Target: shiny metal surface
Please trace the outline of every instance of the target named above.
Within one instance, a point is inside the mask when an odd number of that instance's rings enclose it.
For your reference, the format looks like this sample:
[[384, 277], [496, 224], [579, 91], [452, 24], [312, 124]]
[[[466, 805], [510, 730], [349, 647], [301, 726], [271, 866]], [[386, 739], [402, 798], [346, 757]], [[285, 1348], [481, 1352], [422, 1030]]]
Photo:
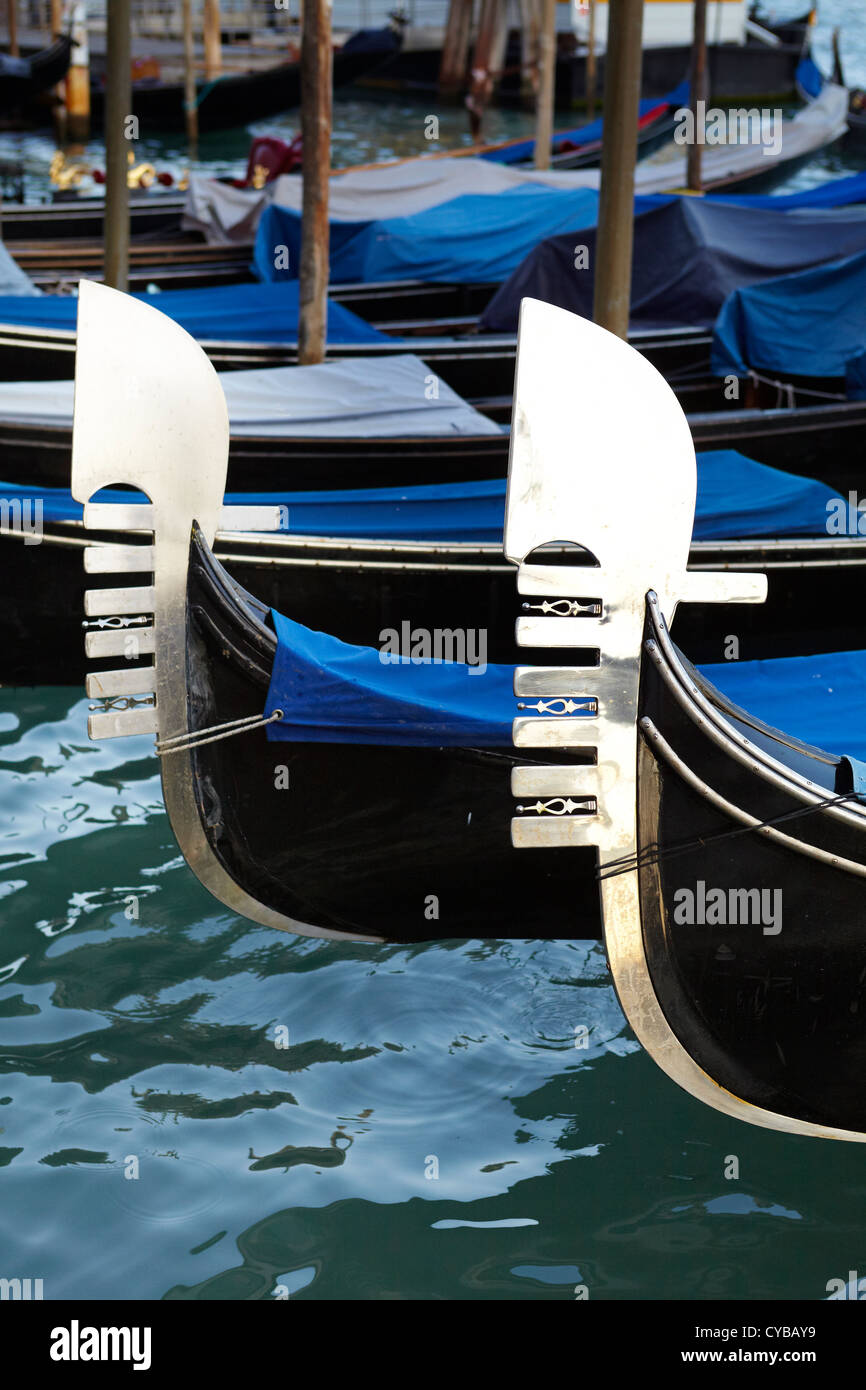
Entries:
[[793, 853], [800, 854], [857, 876], [866, 877], [866, 864], [837, 855], [804, 841], [800, 840], [764, 823], [720, 794], [698, 777], [688, 765], [671, 747], [650, 719], [645, 717], [640, 722], [641, 730], [654, 750], [675, 769], [678, 775], [694, 790], [728, 816]]
[[[93, 282], [80, 282], [72, 455], [72, 495], [84, 505], [84, 525], [91, 530], [152, 532], [153, 583], [87, 591], [86, 611], [95, 620], [118, 618], [120, 626], [86, 633], [86, 652], [92, 657], [137, 655], [152, 648], [154, 661], [145, 678], [144, 691], [155, 687], [156, 707], [98, 710], [89, 715], [89, 732], [93, 739], [151, 732], [161, 740], [188, 735], [186, 671], [186, 584], [191, 527], [196, 521], [210, 545], [222, 521], [229, 445], [228, 412], [216, 372], [197, 343], [172, 320], [142, 302]], [[204, 886], [231, 909], [267, 926], [317, 936], [347, 936], [292, 920], [258, 902], [233, 881], [212, 852], [199, 820], [188, 751], [161, 758], [163, 795], [172, 827], [185, 859]], [[147, 504], [89, 502], [96, 491], [113, 485], [141, 490], [150, 500]], [[252, 508], [248, 526], [236, 507], [226, 516], [232, 527], [254, 530], [277, 519], [274, 508]], [[125, 626], [122, 614], [152, 614], [152, 626]]]
[[[547, 816], [526, 805], [511, 823], [515, 847], [596, 846], [600, 867], [637, 856], [637, 707], [642, 641], [649, 592], [657, 593], [660, 613], [669, 626], [680, 602], [761, 601], [766, 595], [765, 575], [686, 573], [697, 493], [694, 451], [686, 419], [668, 384], [635, 350], [590, 322], [538, 301], [522, 301], [505, 529], [505, 553], [518, 567], [518, 592], [570, 599], [600, 596], [603, 608], [601, 619], [564, 617], [573, 646], [597, 648], [600, 662], [596, 668], [564, 666], [558, 683], [554, 667], [543, 667], [538, 679], [546, 696], [597, 697], [599, 718], [563, 718], [563, 746], [595, 751], [595, 767], [515, 768], [511, 788], [517, 798], [597, 796], [597, 813], [562, 808]], [[601, 878], [605, 946], [619, 999], [637, 1038], [663, 1070], [694, 1097], [723, 1112], [758, 1125], [800, 1134], [863, 1140], [865, 1135], [802, 1122], [749, 1104], [719, 1086], [689, 1055], [669, 1026], [654, 991], [643, 948], [638, 873], [635, 869]], [[583, 546], [595, 563], [590, 567], [539, 564], [538, 548], [554, 542]], [[522, 747], [551, 745], [550, 716], [533, 721], [524, 715], [515, 721], [514, 736]], [[519, 640], [553, 646], [550, 635], [556, 617], [518, 624]], [[531, 680], [528, 668], [519, 668], [516, 681], [522, 694]]]

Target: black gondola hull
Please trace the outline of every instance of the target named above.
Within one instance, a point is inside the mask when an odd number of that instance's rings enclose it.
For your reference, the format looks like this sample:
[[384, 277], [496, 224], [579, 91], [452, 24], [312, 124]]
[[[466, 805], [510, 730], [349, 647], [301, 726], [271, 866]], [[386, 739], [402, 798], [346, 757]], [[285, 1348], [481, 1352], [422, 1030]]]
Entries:
[[[643, 656], [640, 710], [644, 730], [638, 767], [640, 852], [649, 859], [641, 871], [641, 919], [644, 948], [654, 991], [667, 1021], [695, 1062], [719, 1085], [746, 1102], [801, 1121], [857, 1131], [866, 1128], [866, 997], [866, 877], [841, 869], [839, 860], [866, 866], [866, 817], [853, 824], [826, 810], [813, 810], [753, 760], [739, 760], [712, 733], [713, 723], [695, 718], [700, 711], [677, 678], [677, 669], [652, 642], [656, 660]], [[727, 724], [770, 749], [777, 767], [789, 767], [813, 780], [818, 801], [842, 789], [837, 759], [760, 738], [749, 725], [739, 723], [721, 708]], [[758, 821], [774, 821], [784, 840], [745, 830], [741, 819], [719, 807], [715, 794]], [[835, 857], [835, 863], [810, 855], [813, 846]], [[660, 752], [654, 729], [678, 760]]]
[[[510, 847], [509, 771], [521, 758], [507, 742], [501, 749], [403, 748], [346, 744], [268, 742], [263, 730], [193, 749], [189, 756], [200, 819], [212, 851], [234, 880], [260, 903], [306, 924], [352, 935], [372, 935], [402, 941], [464, 937], [592, 937], [600, 932], [593, 852], [520, 855]], [[274, 634], [256, 630], [244, 599], [235, 596], [200, 539], [192, 548], [188, 588], [187, 688], [190, 732], [262, 710], [275, 646]]]

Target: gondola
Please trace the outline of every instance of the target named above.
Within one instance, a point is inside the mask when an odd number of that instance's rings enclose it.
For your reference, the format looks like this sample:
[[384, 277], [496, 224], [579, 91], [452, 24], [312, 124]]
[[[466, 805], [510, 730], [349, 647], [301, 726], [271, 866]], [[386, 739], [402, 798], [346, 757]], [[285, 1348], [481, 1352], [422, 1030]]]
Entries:
[[[215, 79], [197, 82], [197, 106], [199, 131], [203, 133], [246, 125], [283, 112], [300, 104], [300, 62], [284, 62], [266, 68], [240, 73], [227, 72]], [[350, 37], [333, 55], [333, 82], [335, 87], [345, 85], [370, 72], [401, 48], [402, 26], [389, 25], [375, 31], [366, 31]], [[183, 81], [161, 81], [141, 80], [132, 85], [132, 110], [148, 127], [166, 130], [184, 130], [186, 122], [184, 106], [185, 90]], [[91, 88], [91, 111], [95, 121], [102, 120], [106, 90], [96, 82]]]
[[[250, 247], [210, 245], [194, 234], [178, 233], [169, 239], [130, 243], [128, 285], [130, 292], [143, 292], [149, 290], [211, 288], [227, 284], [250, 283], [254, 278], [250, 266]], [[41, 290], [52, 293], [77, 284], [78, 278], [102, 279], [104, 275], [105, 252], [102, 242], [39, 239], [34, 241], [16, 240], [9, 249], [15, 261]]]
[[[764, 101], [792, 99], [796, 92], [796, 69], [808, 47], [808, 33], [772, 44], [751, 40], [742, 44], [709, 42], [706, 49], [711, 100], [722, 102], [743, 99]], [[404, 92], [421, 96], [440, 95], [441, 48], [418, 49], [406, 48], [360, 79], [358, 85], [381, 91]], [[687, 45], [670, 44], [644, 48], [641, 73], [641, 96], [646, 98], [662, 96], [682, 79], [689, 69], [690, 52]], [[558, 109], [586, 107], [586, 53], [564, 34], [558, 46], [555, 77], [555, 101]], [[513, 33], [507, 46], [503, 73], [492, 102], [504, 106], [520, 105], [524, 98], [521, 85], [523, 67], [519, 34]], [[597, 91], [603, 90], [605, 59], [603, 52], [597, 59]]]
[[[843, 400], [798, 406], [777, 405], [778, 393], [765, 387], [766, 405], [745, 407], [736, 398], [727, 399], [722, 382], [688, 366], [689, 359], [709, 352], [709, 338], [704, 334], [635, 337], [632, 342], [666, 376], [688, 413], [696, 450], [735, 449], [755, 461], [831, 484], [843, 494], [863, 486], [862, 452], [866, 438], [866, 400]], [[283, 438], [248, 429], [230, 439], [228, 490], [234, 492], [401, 486], [495, 479], [505, 477], [509, 444], [507, 431], [418, 436], [410, 433], [388, 437], [289, 434]], [[443, 338], [418, 342], [418, 354], [430, 370], [488, 420], [503, 424], [511, 415], [512, 396], [494, 394], [514, 368], [514, 339], [469, 340], [464, 348]], [[70, 424], [5, 415], [0, 403], [0, 477], [2, 481], [37, 488], [67, 485], [71, 440]], [[407, 343], [342, 346], [330, 350], [329, 360], [359, 363], [405, 356]], [[228, 363], [217, 358], [219, 365], [240, 368], [258, 364], [257, 356], [245, 356], [246, 344], [222, 345], [233, 354]], [[58, 335], [56, 354], [71, 371], [76, 337], [73, 333]], [[7, 348], [11, 356], [21, 339], [10, 332]], [[54, 374], [60, 379], [67, 374], [61, 365]]]
[[[104, 195], [73, 195], [48, 202], [4, 202], [2, 226], [3, 240], [14, 247], [15, 243], [56, 239], [86, 239], [101, 240], [104, 232]], [[185, 202], [185, 195], [176, 191], [153, 190], [148, 192], [129, 192], [130, 235], [137, 238], [156, 235], [165, 236], [179, 231]]]
[[[329, 631], [350, 645], [375, 647], [382, 629], [398, 629], [408, 615], [416, 627], [445, 631], [461, 624], [485, 633], [488, 660], [503, 664], [520, 660], [514, 639], [514, 566], [502, 558], [501, 545], [336, 538], [332, 536], [263, 535], [219, 531], [212, 552], [233, 583], [313, 630]], [[768, 576], [768, 601], [762, 606], [729, 606], [720, 611], [685, 607], [677, 620], [677, 638], [696, 662], [717, 663], [730, 654], [730, 636], [735, 633], [737, 659], [746, 661], [859, 649], [863, 633], [851, 614], [850, 590], [866, 576], [866, 536], [815, 536], [694, 541], [689, 555], [692, 569], [761, 570]], [[88, 579], [82, 568], [82, 554], [92, 541], [80, 522], [44, 521], [38, 546], [13, 520], [0, 524], [0, 588], [6, 599], [0, 615], [0, 685], [81, 685], [90, 668], [81, 641], [81, 615]], [[100, 536], [105, 544], [122, 543], [124, 536]], [[8, 489], [0, 483], [0, 499], [7, 500]]]
[[[808, 746], [735, 707], [684, 659], [667, 634], [679, 605], [762, 601], [767, 583], [758, 575], [686, 571], [696, 488], [694, 457], [686, 421], [670, 390], [650, 365], [602, 329], [538, 301], [523, 306], [504, 548], [523, 600], [516, 639], [538, 662], [507, 673], [470, 698], [471, 669], [398, 664], [389, 689], [372, 652], [367, 663], [277, 616], [235, 586], [211, 555], [225, 483], [229, 423], [217, 381], [193, 341], [147, 307], [92, 284], [82, 292], [72, 485], [90, 529], [128, 532], [124, 546], [87, 553], [89, 573], [127, 576], [123, 587], [94, 587], [85, 598], [90, 658], [128, 657], [125, 667], [88, 676], [91, 738], [156, 734], [166, 808], [182, 853], [203, 884], [229, 908], [275, 929], [362, 942], [460, 936], [585, 937], [598, 884], [606, 951], [619, 999], [640, 1042], [666, 1073], [695, 1097], [731, 1116], [802, 1135], [864, 1140], [862, 964], [858, 911], [866, 868], [866, 810], [862, 764]], [[580, 462], [568, 429], [570, 362], [586, 362]], [[142, 488], [148, 504], [90, 503], [95, 492], [118, 483]], [[631, 411], [618, 409], [615, 383], [628, 379]], [[161, 407], [158, 428], [141, 411], [157, 396]], [[99, 625], [112, 616], [146, 621], [126, 628]], [[251, 511], [249, 525], [266, 528], [274, 519]], [[153, 664], [136, 668], [131, 659], [153, 653]]]
[[42, 94], [63, 80], [69, 67], [73, 44], [70, 34], [60, 34], [49, 46], [26, 57], [14, 57], [0, 53], [0, 113], [6, 114], [26, 107]]
[[[369, 341], [328, 341], [328, 359], [354, 359], [411, 352], [422, 358], [445, 383], [466, 399], [477, 401], [507, 396], [502, 405], [509, 411], [516, 347], [515, 334], [482, 334], [458, 331], [463, 325], [455, 321], [391, 321], [369, 324], [379, 332], [369, 334]], [[0, 318], [0, 381], [68, 380], [73, 376], [76, 345], [75, 328], [22, 323]], [[704, 328], [682, 327], [676, 329], [638, 330], [632, 340], [667, 374], [696, 372], [709, 383], [711, 334]], [[286, 341], [200, 338], [201, 345], [218, 371], [261, 369], [297, 364], [297, 343], [288, 332]], [[329, 301], [354, 311], [353, 299], [334, 293]], [[23, 308], [26, 315], [35, 313], [29, 300]], [[718, 395], [718, 384], [712, 383], [713, 398]]]

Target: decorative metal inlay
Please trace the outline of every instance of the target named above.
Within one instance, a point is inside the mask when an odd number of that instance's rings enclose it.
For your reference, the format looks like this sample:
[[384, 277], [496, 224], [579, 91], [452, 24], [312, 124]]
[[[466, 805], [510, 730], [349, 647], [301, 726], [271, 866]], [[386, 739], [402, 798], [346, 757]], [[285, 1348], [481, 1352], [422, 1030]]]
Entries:
[[542, 714], [551, 714], [559, 716], [571, 714], [581, 710], [585, 710], [593, 714], [597, 714], [597, 702], [594, 698], [581, 701], [576, 701], [570, 698], [558, 697], [545, 700], [540, 699], [532, 703], [518, 702], [517, 709], [533, 709]]
[[[213, 729], [190, 731], [186, 673], [187, 570], [193, 524], [211, 547], [217, 532], [279, 530], [279, 506], [228, 506], [224, 502], [229, 445], [228, 413], [219, 379], [202, 348], [173, 321], [150, 306], [94, 282], [80, 282], [72, 456], [72, 495], [84, 505], [84, 530], [125, 538], [88, 545], [83, 554], [85, 572], [98, 582], [128, 580], [124, 587], [90, 588], [85, 592], [85, 651], [95, 661], [117, 658], [114, 669], [89, 671], [86, 694], [97, 702], [88, 718], [88, 734], [95, 739], [150, 733], [163, 741], [159, 751], [173, 752], [223, 736]], [[340, 939], [379, 940], [295, 920], [239, 885], [215, 855], [200, 817], [190, 755], [161, 757], [162, 785], [167, 814], [184, 857], [203, 885], [231, 910], [272, 928]], [[136, 489], [149, 500], [141, 502], [91, 502], [92, 497], [113, 486]], [[256, 715], [245, 727], [262, 727], [265, 717]]]
[[602, 608], [601, 601], [593, 600], [587, 603], [582, 603], [576, 599], [562, 598], [552, 601], [545, 600], [539, 604], [524, 603], [521, 608], [525, 611], [534, 611], [563, 617], [584, 615], [591, 616], [601, 616]]
[[88, 707], [91, 712], [98, 711], [105, 713], [113, 711], [123, 711], [156, 705], [154, 695], [139, 697], [132, 696], [122, 697], [106, 697]]
[[559, 797], [549, 799], [545, 801], [538, 800], [534, 804], [524, 805], [520, 804], [516, 806], [517, 813], [535, 813], [539, 815], [547, 814], [558, 816], [567, 816], [577, 812], [594, 814], [597, 810], [597, 803], [595, 798], [587, 798], [579, 802], [572, 799]]
[[152, 620], [149, 615], [145, 614], [133, 617], [115, 615], [93, 619], [82, 620], [82, 628], [89, 629], [124, 628], [149, 624]]
[[[518, 645], [563, 649], [563, 666], [518, 666], [514, 679], [515, 696], [526, 702], [513, 725], [513, 744], [523, 752], [510, 777], [517, 808], [511, 827], [514, 847], [591, 847], [597, 849], [605, 947], [618, 996], [635, 1035], [661, 1068], [691, 1095], [726, 1114], [767, 1128], [817, 1136], [864, 1140], [866, 1134], [802, 1120], [740, 1099], [699, 1065], [660, 1006], [647, 961], [641, 914], [641, 885], [637, 869], [638, 709], [644, 624], [654, 604], [669, 627], [680, 603], [762, 602], [767, 595], [766, 575], [688, 569], [696, 496], [696, 463], [688, 422], [672, 390], [650, 363], [630, 346], [590, 322], [540, 301], [522, 300], [505, 525], [505, 556], [518, 567], [517, 591], [531, 598], [517, 622]], [[588, 584], [586, 568], [537, 563], [544, 546], [579, 545], [598, 559], [591, 580], [604, 612], [584, 615], [573, 596]], [[582, 395], [579, 439], [572, 426], [576, 379]], [[567, 708], [590, 697], [597, 701], [595, 715]], [[574, 652], [597, 652], [597, 664], [581, 664]], [[550, 754], [558, 748], [572, 756], [557, 764]], [[522, 750], [545, 750], [535, 763]]]

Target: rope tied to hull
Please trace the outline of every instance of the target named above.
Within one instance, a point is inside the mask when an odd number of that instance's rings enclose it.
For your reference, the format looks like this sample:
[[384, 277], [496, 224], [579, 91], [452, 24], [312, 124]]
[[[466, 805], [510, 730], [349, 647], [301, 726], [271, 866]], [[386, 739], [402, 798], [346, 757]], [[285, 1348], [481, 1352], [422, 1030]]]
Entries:
[[171, 736], [163, 740], [157, 740], [156, 749], [157, 755], [161, 757], [174, 753], [186, 751], [278, 722], [284, 718], [284, 712], [278, 708], [269, 716], [252, 715], [199, 730]]
[[759, 822], [753, 825], [735, 827], [674, 844], [663, 848], [656, 844], [648, 845], [636, 855], [630, 855], [611, 861], [601, 869], [596, 869], [595, 878], [599, 881], [651, 866], [680, 854], [704, 848], [708, 844], [752, 833], [838, 805], [859, 801], [859, 794], [853, 791], [827, 798], [811, 806], [802, 807]]

